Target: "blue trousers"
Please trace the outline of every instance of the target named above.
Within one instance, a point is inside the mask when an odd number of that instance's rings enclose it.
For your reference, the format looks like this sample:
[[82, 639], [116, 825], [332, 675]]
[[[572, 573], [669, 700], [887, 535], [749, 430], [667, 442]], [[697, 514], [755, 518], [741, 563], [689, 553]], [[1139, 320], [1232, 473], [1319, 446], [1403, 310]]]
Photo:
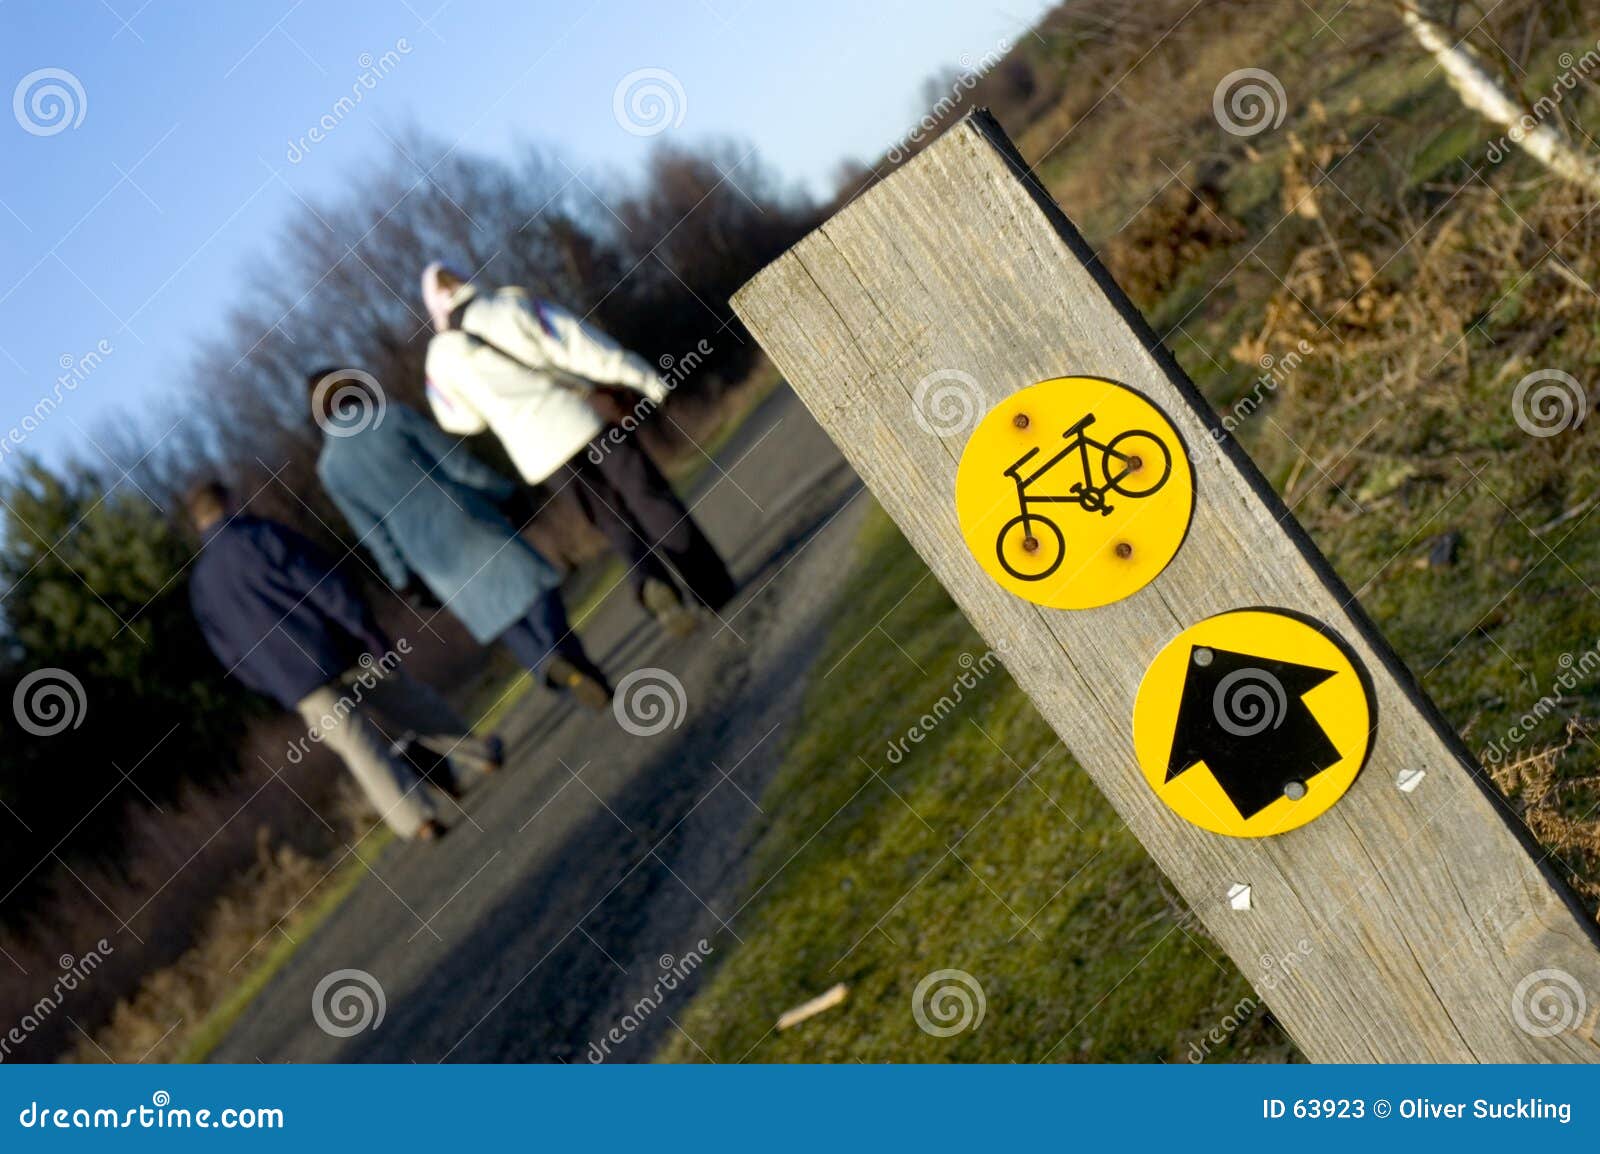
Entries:
[[502, 632], [498, 639], [524, 667], [537, 674], [545, 674], [549, 660], [556, 656], [564, 657], [586, 673], [605, 681], [599, 669], [589, 657], [579, 636], [570, 626], [559, 591], [553, 590], [537, 600], [526, 616]]

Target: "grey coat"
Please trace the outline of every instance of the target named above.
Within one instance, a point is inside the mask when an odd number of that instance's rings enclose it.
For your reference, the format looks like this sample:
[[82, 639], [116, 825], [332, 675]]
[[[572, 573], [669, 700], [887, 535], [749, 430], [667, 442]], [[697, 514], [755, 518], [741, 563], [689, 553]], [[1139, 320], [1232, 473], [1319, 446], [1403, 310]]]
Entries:
[[559, 586], [560, 576], [549, 562], [521, 538], [496, 505], [512, 494], [516, 484], [486, 467], [430, 421], [405, 405], [390, 403], [374, 422], [364, 427], [326, 432], [317, 468], [320, 480], [392, 587], [405, 588], [413, 572], [480, 642], [486, 644], [528, 613], [536, 601]]

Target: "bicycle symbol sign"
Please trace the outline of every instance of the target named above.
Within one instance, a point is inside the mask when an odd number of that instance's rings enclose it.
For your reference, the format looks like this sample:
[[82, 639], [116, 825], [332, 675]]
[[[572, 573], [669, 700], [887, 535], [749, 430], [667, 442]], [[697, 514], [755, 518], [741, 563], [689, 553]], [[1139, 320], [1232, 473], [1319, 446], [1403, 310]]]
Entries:
[[1100, 378], [1070, 377], [1045, 381], [1013, 394], [990, 411], [975, 429], [963, 453], [957, 477], [957, 504], [964, 535], [976, 559], [997, 581], [1028, 600], [1058, 608], [1088, 608], [1119, 600], [1151, 581], [1174, 556], [1186, 532], [1193, 505], [1193, 475], [1177, 434], [1160, 410], [1133, 390]]
[[[1083, 510], [1109, 516], [1115, 511], [1109, 493], [1132, 499], [1148, 497], [1163, 487], [1171, 473], [1171, 452], [1156, 435], [1144, 430], [1126, 430], [1102, 444], [1086, 433], [1096, 418], [1092, 413], [1080, 419], [1063, 434], [1067, 443], [1038, 466], [1029, 468], [1042, 449], [1031, 447], [1004, 472], [1015, 482], [1020, 512], [1005, 523], [999, 534], [996, 547], [998, 563], [1019, 580], [1038, 581], [1057, 571], [1066, 553], [1065, 538], [1057, 521], [1030, 506], [1048, 503], [1076, 504]], [[1065, 464], [1077, 473], [1065, 492], [1037, 492], [1036, 484]]]

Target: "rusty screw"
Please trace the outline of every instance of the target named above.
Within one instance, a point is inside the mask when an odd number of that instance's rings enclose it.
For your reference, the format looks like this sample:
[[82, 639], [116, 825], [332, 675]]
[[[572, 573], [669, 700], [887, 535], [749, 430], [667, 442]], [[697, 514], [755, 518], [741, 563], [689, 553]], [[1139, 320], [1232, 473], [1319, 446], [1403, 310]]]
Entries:
[[1119, 542], [1115, 547], [1114, 551], [1117, 558], [1126, 559], [1132, 556], [1133, 549], [1130, 543], [1124, 542]]
[[1025, 429], [1029, 427], [1030, 421], [1028, 416], [1023, 413], [1019, 413], [1014, 416], [1012, 424], [1019, 429]]
[[1130, 472], [1136, 472], [1142, 469], [1143, 465], [1142, 456], [1134, 455], [1128, 459], [1128, 468]]
[[1025, 537], [1021, 543], [1023, 550], [1031, 553], [1037, 551], [1040, 543], [1035, 537], [1030, 535]]

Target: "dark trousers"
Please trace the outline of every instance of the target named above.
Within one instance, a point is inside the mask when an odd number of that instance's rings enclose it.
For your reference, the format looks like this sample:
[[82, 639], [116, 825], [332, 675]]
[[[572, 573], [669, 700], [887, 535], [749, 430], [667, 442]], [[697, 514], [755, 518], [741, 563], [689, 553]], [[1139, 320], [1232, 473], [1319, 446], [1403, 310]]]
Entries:
[[732, 598], [736, 588], [724, 562], [649, 456], [629, 438], [613, 443], [610, 428], [564, 467], [575, 477], [571, 487], [586, 517], [633, 566], [631, 577], [637, 594], [647, 580], [656, 579], [675, 585], [673, 569], [697, 601], [718, 610]]
[[566, 658], [583, 671], [604, 682], [606, 678], [590, 659], [577, 633], [571, 629], [559, 591], [551, 591], [536, 601], [526, 616], [501, 633], [498, 639], [524, 667], [537, 674], [544, 674], [549, 659], [558, 655]]

